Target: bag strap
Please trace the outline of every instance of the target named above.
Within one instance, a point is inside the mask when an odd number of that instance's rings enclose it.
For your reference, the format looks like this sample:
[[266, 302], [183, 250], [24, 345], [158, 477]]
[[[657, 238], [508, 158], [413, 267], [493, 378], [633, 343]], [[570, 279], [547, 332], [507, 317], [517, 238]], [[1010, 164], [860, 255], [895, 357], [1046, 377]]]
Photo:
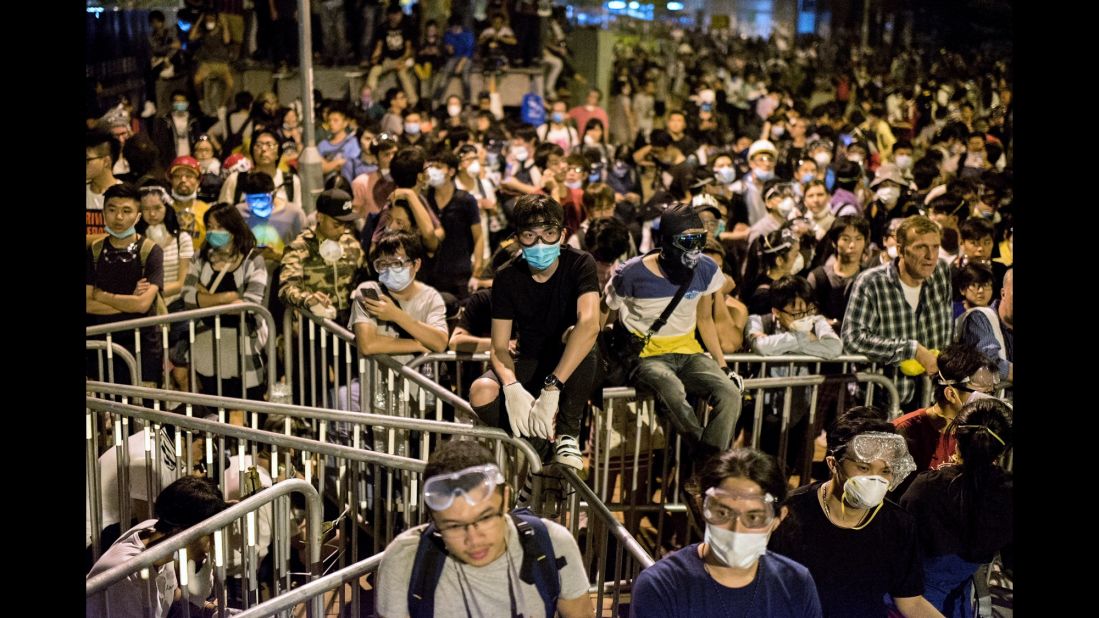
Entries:
[[679, 286], [674, 296], [658, 318], [653, 322], [645, 336], [646, 343], [663, 327], [685, 294], [693, 279], [693, 273], [692, 277]]
[[546, 616], [553, 616], [556, 612], [556, 604], [561, 590], [559, 570], [568, 562], [564, 557], [556, 558], [547, 527], [541, 519], [527, 508], [523, 508], [510, 512], [517, 529], [523, 550], [523, 558], [520, 570], [520, 581], [536, 586], [545, 606]]
[[[393, 330], [397, 332], [399, 338], [416, 339], [414, 337], [398, 324], [394, 322], [387, 322]], [[399, 308], [403, 309], [400, 303], [382, 283], [378, 285], [379, 290], [393, 302]]]
[[417, 548], [409, 584], [407, 601], [410, 618], [429, 618], [434, 615], [434, 606], [435, 588], [441, 576], [447, 557], [445, 546], [436, 531], [435, 523], [431, 522], [423, 529]]

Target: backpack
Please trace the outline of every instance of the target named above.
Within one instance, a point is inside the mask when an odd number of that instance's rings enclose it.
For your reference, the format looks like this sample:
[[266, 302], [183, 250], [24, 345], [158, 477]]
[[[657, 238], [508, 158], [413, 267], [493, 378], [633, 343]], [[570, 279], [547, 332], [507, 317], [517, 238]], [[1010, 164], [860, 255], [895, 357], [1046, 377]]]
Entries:
[[[545, 605], [546, 616], [555, 616], [556, 604], [561, 588], [559, 570], [566, 565], [565, 557], [552, 558], [556, 555], [545, 522], [527, 508], [513, 510], [509, 515], [517, 527], [523, 552], [523, 558], [520, 570], [520, 580], [536, 587]], [[434, 522], [421, 531], [409, 585], [408, 606], [410, 618], [428, 618], [434, 615], [435, 589], [441, 576], [448, 555], [443, 540], [437, 533]]]
[[546, 114], [542, 97], [532, 91], [524, 95], [521, 101], [521, 118], [526, 124], [537, 127], [545, 123]]
[[[143, 272], [146, 261], [156, 243], [146, 237], [142, 237], [142, 242], [139, 252], [139, 259], [142, 272]], [[104, 243], [107, 237], [104, 236], [93, 241], [91, 245], [93, 263], [97, 268], [99, 259], [102, 253]], [[169, 311], [160, 290], [158, 290], [154, 303], [156, 311], [156, 315], [167, 315]]]

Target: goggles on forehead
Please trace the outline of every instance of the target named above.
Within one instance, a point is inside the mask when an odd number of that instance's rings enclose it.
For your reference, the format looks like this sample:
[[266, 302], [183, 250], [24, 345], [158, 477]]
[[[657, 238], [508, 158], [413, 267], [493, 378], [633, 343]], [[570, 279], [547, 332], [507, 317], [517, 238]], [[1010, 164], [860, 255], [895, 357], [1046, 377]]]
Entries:
[[163, 202], [165, 206], [172, 204], [172, 199], [166, 190], [162, 187], [153, 185], [155, 186], [140, 187], [139, 194], [143, 197], [147, 195], [156, 195]]
[[937, 375], [937, 380], [939, 385], [960, 387], [969, 390], [986, 393], [994, 391], [999, 381], [998, 375], [986, 367], [981, 367], [971, 375], [959, 380], [949, 380], [944, 377], [940, 370]]
[[672, 245], [677, 248], [683, 251], [688, 252], [703, 249], [706, 243], [707, 235], [705, 231], [700, 232], [684, 233], [676, 235], [672, 239]]
[[743, 527], [751, 529], [764, 528], [773, 522], [775, 515], [775, 505], [776, 499], [770, 494], [754, 494], [731, 492], [712, 487], [706, 490], [703, 505], [703, 516], [708, 523], [715, 525], [726, 525], [738, 519]]
[[469, 506], [476, 506], [491, 496], [498, 485], [504, 483], [505, 479], [495, 464], [483, 464], [463, 469], [454, 473], [437, 475], [429, 478], [424, 482], [423, 498], [426, 505], [434, 511], [440, 511], [448, 509], [457, 497], [461, 496]]
[[[885, 462], [893, 469], [893, 480], [890, 486], [890, 490], [894, 489], [910, 474], [915, 471], [916, 467], [914, 460], [909, 453], [904, 437], [898, 434], [881, 432], [866, 432], [857, 435], [848, 442], [843, 451], [842, 456], [855, 461], [868, 464], [879, 459]], [[838, 459], [841, 455], [837, 453], [833, 455]]]
[[795, 191], [791, 183], [782, 183], [774, 185], [764, 196], [765, 201], [777, 196], [794, 196]]
[[784, 228], [781, 232], [781, 239], [778, 244], [772, 245], [767, 235], [762, 236], [764, 246], [763, 253], [768, 254], [776, 253], [787, 250], [793, 246], [797, 239], [793, 231], [788, 228]]

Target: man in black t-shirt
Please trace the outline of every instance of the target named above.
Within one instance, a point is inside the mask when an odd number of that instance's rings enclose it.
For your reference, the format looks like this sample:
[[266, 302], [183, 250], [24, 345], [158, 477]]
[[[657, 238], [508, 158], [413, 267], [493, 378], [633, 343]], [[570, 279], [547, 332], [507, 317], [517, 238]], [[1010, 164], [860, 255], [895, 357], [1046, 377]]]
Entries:
[[887, 616], [886, 593], [904, 616], [941, 616], [923, 596], [924, 586], [922, 563], [915, 521], [906, 511], [885, 497], [887, 491], [901, 482], [916, 468], [902, 437], [896, 434], [895, 428], [873, 409], [860, 407], [849, 410], [828, 432], [826, 462], [832, 473], [831, 480], [802, 487], [791, 493], [786, 502], [787, 517], [771, 537], [768, 549], [793, 559], [808, 568], [816, 584], [825, 618]]
[[[533, 194], [518, 198], [513, 215], [523, 253], [497, 271], [492, 290], [492, 370], [477, 380], [470, 392], [470, 403], [484, 422], [527, 438], [546, 460], [554, 443], [552, 462], [578, 469], [584, 468], [578, 440], [584, 407], [595, 379], [597, 355], [594, 347], [599, 324], [599, 293], [595, 262], [591, 255], [562, 245], [563, 207], [549, 196]], [[518, 332], [518, 358], [513, 360], [509, 347], [513, 326]], [[500, 391], [506, 403], [501, 412]]]
[[377, 83], [381, 76], [392, 71], [396, 72], [402, 88], [409, 100], [409, 107], [415, 107], [418, 100], [417, 91], [413, 84], [409, 69], [414, 53], [414, 30], [410, 21], [405, 19], [399, 4], [393, 3], [387, 7], [384, 20], [378, 27], [374, 34], [375, 46], [370, 59], [372, 67], [368, 75], [367, 83], [373, 92], [377, 90]]
[[[139, 190], [133, 184], [122, 183], [109, 187], [104, 194], [104, 220], [107, 237], [91, 242], [86, 252], [86, 326], [92, 326], [136, 319], [156, 314], [156, 298], [163, 286], [163, 251], [160, 246], [137, 233], [134, 227], [141, 215]], [[162, 376], [162, 350], [157, 337], [158, 329], [148, 327], [141, 330], [141, 350], [140, 360], [142, 381], [159, 384]], [[112, 339], [135, 355], [135, 343], [132, 329], [113, 334]], [[114, 383], [133, 383], [128, 368], [115, 356]], [[88, 377], [99, 378], [98, 362], [95, 354], [88, 354]], [[107, 381], [108, 377], [105, 367], [101, 379]]]
[[458, 158], [447, 149], [426, 158], [426, 170], [428, 189], [425, 194], [426, 202], [441, 222], [445, 235], [434, 257], [432, 272], [423, 279], [441, 292], [450, 294], [459, 299], [467, 298], [470, 277], [481, 270], [484, 240], [480, 223], [480, 211], [475, 198], [467, 192], [457, 188], [454, 178], [458, 165]]

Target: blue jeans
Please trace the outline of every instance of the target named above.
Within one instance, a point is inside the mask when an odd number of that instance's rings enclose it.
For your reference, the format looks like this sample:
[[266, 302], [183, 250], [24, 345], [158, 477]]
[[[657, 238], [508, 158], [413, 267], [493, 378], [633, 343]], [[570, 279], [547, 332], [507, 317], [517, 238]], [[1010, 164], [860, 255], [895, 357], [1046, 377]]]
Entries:
[[[661, 409], [666, 411], [676, 431], [689, 440], [699, 440], [720, 450], [726, 450], [731, 442], [735, 425], [741, 409], [741, 393], [723, 372], [714, 360], [703, 354], [668, 354], [642, 358], [635, 374], [635, 380], [654, 392], [657, 400], [662, 403]], [[703, 428], [693, 408], [686, 400], [688, 394], [708, 398], [713, 407], [708, 424]]]
[[[438, 72], [435, 79], [437, 80], [435, 90], [431, 97], [435, 102], [440, 104], [444, 102], [441, 98], [445, 93], [451, 77], [456, 75], [455, 70], [460, 59], [459, 57], [451, 57], [447, 61], [442, 70]], [[462, 69], [460, 78], [463, 96], [463, 105], [469, 105], [471, 102], [471, 84], [470, 80], [472, 65], [472, 58], [468, 58]]]

